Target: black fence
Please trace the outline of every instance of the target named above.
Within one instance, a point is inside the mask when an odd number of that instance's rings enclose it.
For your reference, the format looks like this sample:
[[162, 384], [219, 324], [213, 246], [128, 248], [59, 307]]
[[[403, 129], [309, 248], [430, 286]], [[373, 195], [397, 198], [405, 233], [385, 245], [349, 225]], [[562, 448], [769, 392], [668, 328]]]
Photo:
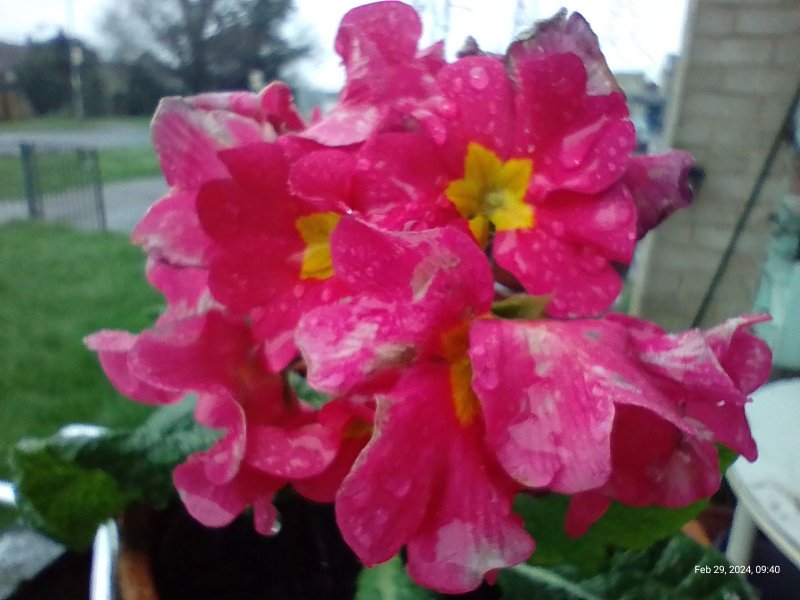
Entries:
[[0, 171], [3, 175], [0, 179], [0, 220], [27, 217], [34, 219], [66, 222], [80, 228], [105, 230], [107, 226], [98, 151], [92, 148], [72, 147], [49, 144], [22, 143], [17, 146], [8, 146], [0, 149]]

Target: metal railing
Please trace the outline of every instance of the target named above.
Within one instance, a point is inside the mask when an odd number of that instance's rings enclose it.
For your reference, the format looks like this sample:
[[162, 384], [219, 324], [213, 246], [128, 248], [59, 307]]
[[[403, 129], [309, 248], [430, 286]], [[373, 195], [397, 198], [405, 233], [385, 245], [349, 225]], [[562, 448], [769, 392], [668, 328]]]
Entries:
[[[0, 160], [7, 162], [5, 172], [17, 171], [17, 175], [0, 184], [0, 204], [0, 212], [15, 217], [27, 216], [33, 219], [66, 222], [83, 229], [107, 230], [106, 214], [98, 150], [93, 148], [24, 142], [16, 146], [0, 149]], [[18, 169], [11, 166], [18, 160]]]

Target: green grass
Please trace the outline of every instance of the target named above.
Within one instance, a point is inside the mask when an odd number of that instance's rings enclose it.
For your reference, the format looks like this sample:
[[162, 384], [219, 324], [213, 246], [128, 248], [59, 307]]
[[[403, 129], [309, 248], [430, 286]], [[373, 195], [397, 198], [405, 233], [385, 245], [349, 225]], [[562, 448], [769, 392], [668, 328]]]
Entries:
[[151, 410], [119, 396], [106, 380], [93, 353], [83, 347], [82, 337], [100, 328], [117, 328], [138, 331], [151, 324], [160, 306], [160, 296], [145, 283], [143, 276], [144, 256], [119, 235], [77, 232], [64, 226], [44, 225], [32, 222], [15, 222], [0, 227], [0, 457], [0, 478], [8, 478], [9, 472], [6, 457], [11, 446], [23, 436], [49, 436], [64, 424], [74, 422], [97, 423], [109, 426], [127, 426], [138, 424]]
[[148, 127], [152, 116], [117, 117], [89, 118], [81, 121], [69, 116], [52, 115], [17, 121], [0, 121], [0, 132], [37, 131], [54, 129], [73, 130], [121, 125], [130, 125]]
[[[41, 152], [36, 157], [41, 193], [53, 193], [85, 185], [92, 168], [91, 163], [79, 153], [53, 153]], [[150, 146], [101, 149], [99, 155], [101, 177], [104, 183], [158, 175], [160, 171], [156, 155]], [[20, 158], [16, 155], [0, 156], [0, 200], [19, 200], [25, 197]]]

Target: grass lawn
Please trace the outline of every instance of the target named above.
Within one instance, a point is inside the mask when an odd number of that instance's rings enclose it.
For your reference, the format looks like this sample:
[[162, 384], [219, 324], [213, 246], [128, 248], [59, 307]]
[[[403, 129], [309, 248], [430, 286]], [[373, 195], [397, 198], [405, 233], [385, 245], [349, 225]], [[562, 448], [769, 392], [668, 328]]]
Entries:
[[77, 232], [65, 226], [44, 225], [33, 222], [15, 222], [0, 227], [0, 456], [0, 478], [8, 478], [7, 454], [9, 448], [22, 436], [47, 436], [64, 424], [73, 422], [96, 423], [112, 426], [129, 426], [139, 423], [151, 410], [125, 399], [115, 392], [102, 373], [95, 355], [82, 346], [82, 336], [102, 328], [117, 328], [137, 331], [151, 324], [160, 307], [160, 297], [143, 279], [144, 255], [120, 235]]
[[[129, 147], [100, 149], [99, 154], [101, 176], [104, 183], [158, 175], [160, 171], [155, 153], [150, 146]], [[53, 193], [84, 185], [89, 180], [83, 172], [92, 169], [91, 162], [79, 153], [54, 153], [42, 152], [37, 155], [37, 165], [40, 176], [40, 189], [42, 193]], [[18, 155], [0, 155], [0, 201], [24, 199], [24, 192], [22, 170], [20, 159]]]
[[69, 116], [46, 116], [12, 122], [0, 121], [0, 133], [7, 132], [59, 129], [82, 129], [115, 125], [131, 125], [148, 127], [152, 116], [116, 117], [90, 118], [81, 121]]

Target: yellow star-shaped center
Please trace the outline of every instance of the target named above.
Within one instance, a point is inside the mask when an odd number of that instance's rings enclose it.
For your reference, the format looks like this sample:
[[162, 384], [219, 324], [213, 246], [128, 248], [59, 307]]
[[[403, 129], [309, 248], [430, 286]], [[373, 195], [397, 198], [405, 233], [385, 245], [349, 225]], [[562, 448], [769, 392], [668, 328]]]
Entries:
[[320, 212], [298, 218], [295, 225], [305, 245], [301, 269], [301, 279], [314, 279], [323, 280], [332, 276], [334, 272], [331, 258], [330, 241], [330, 235], [342, 216], [333, 212]]
[[534, 225], [534, 208], [524, 200], [534, 165], [530, 159], [510, 159], [504, 162], [492, 151], [477, 143], [471, 142], [468, 146], [464, 169], [464, 177], [449, 184], [445, 191], [446, 196], [456, 207], [460, 214], [468, 220], [470, 228], [477, 241], [483, 246], [487, 244], [492, 227], [497, 231], [503, 231], [530, 228]]

